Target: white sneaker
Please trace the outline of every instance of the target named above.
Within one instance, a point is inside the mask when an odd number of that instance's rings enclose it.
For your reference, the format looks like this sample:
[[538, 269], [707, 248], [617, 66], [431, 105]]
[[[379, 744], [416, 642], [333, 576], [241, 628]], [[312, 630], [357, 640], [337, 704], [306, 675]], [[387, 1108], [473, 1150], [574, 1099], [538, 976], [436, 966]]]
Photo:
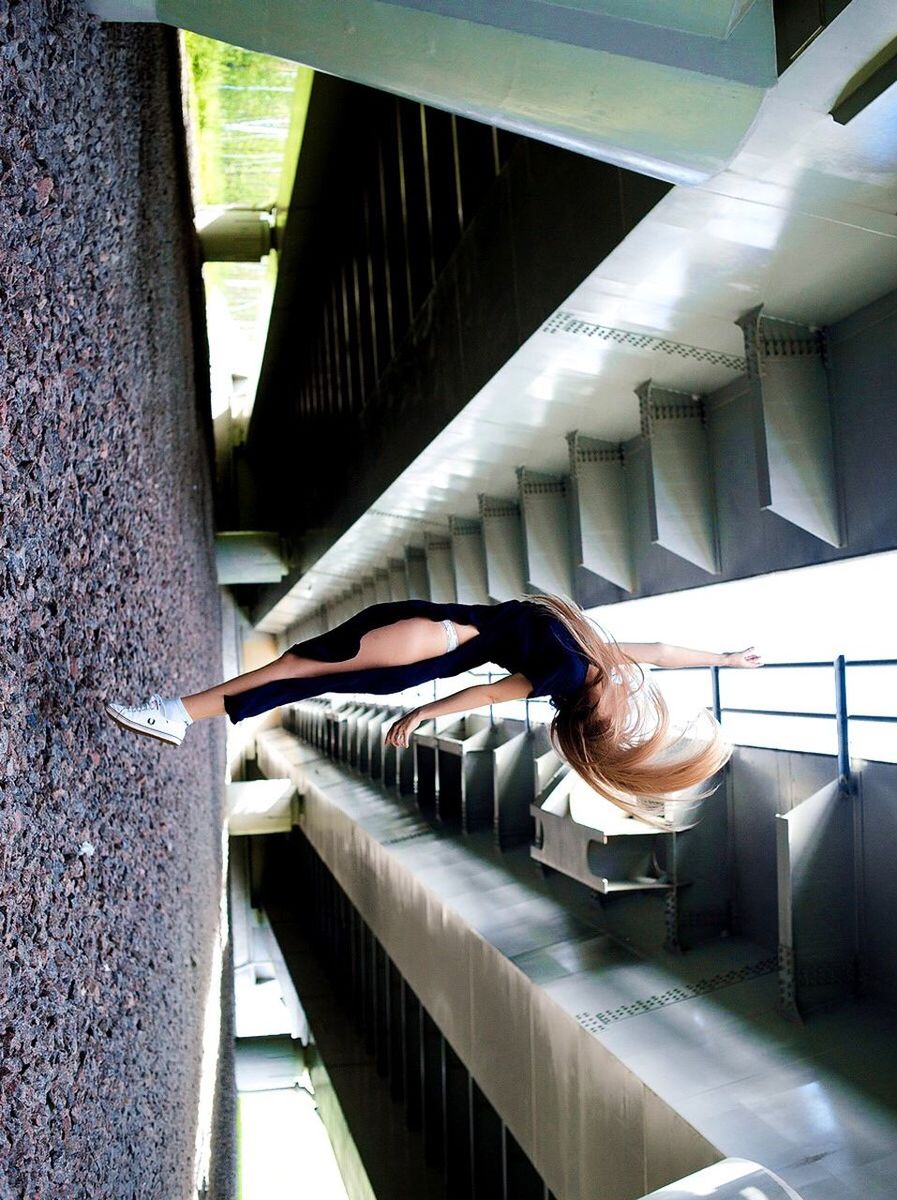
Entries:
[[110, 718], [124, 728], [177, 745], [182, 744], [188, 725], [181, 720], [171, 720], [165, 715], [161, 696], [154, 693], [146, 704], [138, 706], [126, 706], [108, 701], [105, 705], [105, 711]]

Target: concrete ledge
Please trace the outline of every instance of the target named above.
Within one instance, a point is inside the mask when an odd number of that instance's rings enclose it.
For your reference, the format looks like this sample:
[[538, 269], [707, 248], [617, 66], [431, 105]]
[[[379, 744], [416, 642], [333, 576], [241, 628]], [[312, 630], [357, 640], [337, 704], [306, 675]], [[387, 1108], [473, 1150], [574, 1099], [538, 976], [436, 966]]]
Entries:
[[[316, 756], [296, 764], [296, 738], [274, 730], [259, 737], [258, 762], [264, 772], [290, 773], [305, 798], [301, 827], [485, 1093], [555, 1193], [566, 1198], [608, 1193], [634, 1197], [718, 1160], [719, 1151], [658, 1098], [599, 1041], [540, 988], [473, 924], [506, 906], [503, 944], [521, 951], [582, 937], [589, 932], [579, 920], [509, 876], [500, 865], [492, 867], [435, 833], [414, 812], [380, 796], [372, 786]], [[620, 1120], [629, 1127], [622, 1154], [607, 1155], [608, 1143], [620, 1144]], [[461, 886], [473, 889], [449, 904], [444, 894]], [[628, 955], [608, 949], [610, 956], [628, 962]], [[421, 882], [423, 874], [438, 890]]]
[[296, 787], [290, 778], [277, 778], [246, 782], [235, 782], [226, 785], [226, 809], [229, 835], [234, 836], [273, 833], [289, 831], [298, 815]]
[[592, 1200], [596, 1194], [635, 1198], [729, 1156], [754, 1160], [775, 1171], [806, 1200], [838, 1195], [846, 1200], [886, 1200], [890, 1184], [876, 1166], [897, 1151], [897, 1054], [893, 1015], [871, 1005], [851, 1004], [793, 1027], [778, 1016], [776, 977], [766, 949], [734, 937], [673, 957], [640, 958], [607, 935], [581, 911], [558, 899], [535, 873], [526, 851], [498, 856], [479, 836], [449, 837], [422, 819], [417, 809], [331, 762], [284, 730], [259, 735], [257, 761], [264, 772], [293, 779], [304, 798], [301, 828], [546, 1181], [563, 1200]]

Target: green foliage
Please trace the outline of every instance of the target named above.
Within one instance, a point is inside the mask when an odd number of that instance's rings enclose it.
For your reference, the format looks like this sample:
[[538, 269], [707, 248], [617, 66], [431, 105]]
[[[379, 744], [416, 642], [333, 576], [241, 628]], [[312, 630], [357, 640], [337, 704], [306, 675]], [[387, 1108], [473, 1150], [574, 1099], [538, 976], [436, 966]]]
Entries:
[[297, 64], [187, 32], [183, 35], [189, 69], [191, 110], [195, 115], [195, 135], [198, 148], [200, 204], [238, 204], [269, 207], [276, 198], [288, 128]]

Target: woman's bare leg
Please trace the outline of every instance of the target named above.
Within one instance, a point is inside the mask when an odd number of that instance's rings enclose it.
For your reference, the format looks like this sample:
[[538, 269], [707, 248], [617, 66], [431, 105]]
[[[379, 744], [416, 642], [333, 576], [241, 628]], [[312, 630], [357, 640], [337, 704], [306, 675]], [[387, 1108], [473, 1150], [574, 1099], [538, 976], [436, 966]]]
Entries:
[[[371, 630], [362, 637], [358, 654], [352, 659], [334, 663], [301, 657], [288, 650], [271, 663], [198, 693], [180, 698], [193, 721], [225, 714], [223, 698], [278, 679], [306, 677], [372, 668], [404, 665], [440, 655], [446, 651], [445, 632], [440, 622], [420, 617], [413, 617]], [[474, 625], [456, 625], [461, 644], [479, 632]]]
[[225, 714], [223, 696], [231, 694], [235, 694], [272, 681], [294, 676], [294, 672], [285, 660], [286, 656], [282, 656], [272, 662], [260, 668], [247, 672], [201, 692], [181, 698], [183, 704], [193, 721]]

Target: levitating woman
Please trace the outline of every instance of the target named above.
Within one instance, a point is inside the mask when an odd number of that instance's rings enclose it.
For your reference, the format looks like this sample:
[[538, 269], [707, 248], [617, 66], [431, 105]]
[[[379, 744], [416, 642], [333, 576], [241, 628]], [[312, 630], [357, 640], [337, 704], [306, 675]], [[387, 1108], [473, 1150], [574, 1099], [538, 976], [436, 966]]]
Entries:
[[225, 714], [235, 723], [280, 705], [326, 693], [392, 694], [438, 678], [451, 677], [492, 662], [511, 672], [507, 677], [469, 687], [411, 710], [391, 725], [386, 741], [406, 747], [415, 728], [425, 719], [531, 697], [549, 697], [556, 711], [551, 724], [552, 739], [561, 756], [598, 792], [628, 812], [638, 812], [637, 798], [655, 802], [705, 781], [725, 764], [732, 750], [723, 741], [718, 723], [704, 710], [705, 730], [701, 735], [694, 726], [672, 735], [667, 705], [637, 665], [758, 667], [762, 663], [754, 648], [728, 653], [713, 653], [662, 644], [620, 644], [601, 634], [580, 608], [557, 597], [543, 596], [491, 605], [402, 601], [372, 605], [327, 633], [293, 645], [270, 664], [193, 695], [167, 699], [155, 694], [146, 705], [135, 707], [106, 703], [106, 713], [123, 727], [179, 745], [192, 722]]

